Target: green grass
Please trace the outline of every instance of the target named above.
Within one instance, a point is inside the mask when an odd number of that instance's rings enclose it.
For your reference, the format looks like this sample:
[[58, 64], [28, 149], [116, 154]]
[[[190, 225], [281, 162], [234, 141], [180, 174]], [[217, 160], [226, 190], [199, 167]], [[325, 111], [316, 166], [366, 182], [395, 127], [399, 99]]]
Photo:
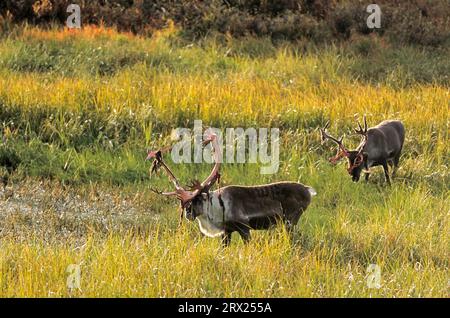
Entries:
[[[139, 296], [235, 297], [239, 296], [448, 297], [449, 205], [448, 109], [450, 97], [448, 47], [433, 52], [413, 47], [391, 48], [377, 39], [334, 47], [309, 48], [304, 52], [294, 45], [274, 46], [268, 39], [204, 39], [191, 44], [178, 37], [176, 30], [168, 30], [151, 38], [143, 38], [100, 28], [87, 28], [77, 33], [64, 30], [24, 27], [0, 38], [0, 177], [8, 176], [9, 184], [0, 194], [0, 296], [54, 297]], [[146, 149], [169, 145], [171, 129], [178, 127], [192, 128], [194, 119], [202, 119], [205, 126], [226, 127], [279, 127], [281, 132], [280, 169], [276, 175], [260, 175], [258, 164], [223, 164], [222, 184], [259, 184], [283, 180], [297, 181], [313, 186], [319, 193], [305, 213], [291, 238], [279, 227], [271, 231], [253, 233], [253, 240], [245, 246], [236, 235], [230, 248], [223, 249], [219, 240], [202, 237], [196, 223], [185, 223], [178, 228], [178, 202], [156, 196], [149, 188], [171, 189], [164, 175], [148, 176], [149, 163], [144, 161]], [[321, 145], [317, 128], [331, 119], [331, 132], [337, 135], [346, 134], [348, 147], [355, 147], [359, 139], [350, 135], [355, 118], [366, 113], [371, 126], [386, 118], [399, 118], [405, 123], [407, 134], [399, 171], [390, 188], [385, 185], [381, 168], [375, 168], [369, 183], [352, 183], [342, 164], [332, 168], [326, 160], [335, 152], [331, 145]], [[207, 177], [211, 165], [176, 165], [168, 160], [177, 176], [184, 182]], [[69, 290], [66, 285], [69, 264], [81, 264], [81, 290]], [[368, 289], [366, 269], [371, 263], [381, 266], [381, 289]]]

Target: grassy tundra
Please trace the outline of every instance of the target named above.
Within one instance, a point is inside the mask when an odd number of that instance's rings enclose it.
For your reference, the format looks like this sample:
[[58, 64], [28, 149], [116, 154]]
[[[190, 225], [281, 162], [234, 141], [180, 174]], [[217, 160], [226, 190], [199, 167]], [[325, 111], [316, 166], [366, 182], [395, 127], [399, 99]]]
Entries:
[[[149, 39], [116, 32], [108, 29], [88, 27], [79, 32], [21, 27], [2, 35], [0, 46], [0, 175], [7, 186], [0, 190], [0, 297], [182, 296], [209, 297], [263, 296], [416, 297], [448, 297], [449, 229], [449, 80], [450, 68], [448, 47], [430, 51], [412, 47], [393, 48], [378, 38], [355, 39], [350, 45], [300, 49], [288, 44], [275, 47], [267, 40], [234, 40], [226, 37], [188, 43], [170, 29]], [[282, 180], [298, 181], [312, 186], [319, 192], [300, 221], [291, 240], [281, 227], [265, 232], [253, 232], [253, 240], [246, 246], [237, 238], [228, 249], [222, 249], [219, 240], [202, 237], [196, 224], [186, 222], [178, 229], [177, 200], [164, 199], [149, 191], [149, 185], [169, 190], [170, 185], [164, 176], [149, 178], [144, 149], [170, 144], [170, 129], [177, 127], [192, 128], [194, 118], [214, 127], [279, 127], [281, 132], [280, 169], [276, 175], [260, 175], [257, 164], [223, 164], [222, 184], [258, 184]], [[371, 126], [386, 118], [402, 119], [406, 128], [406, 139], [398, 173], [391, 188], [384, 185], [382, 168], [375, 168], [368, 184], [352, 182], [342, 164], [332, 168], [327, 160], [335, 151], [332, 145], [321, 146], [317, 128], [331, 119], [330, 132], [336, 135], [347, 133], [347, 147], [356, 146], [360, 138], [348, 136], [356, 117], [366, 113]], [[211, 165], [171, 165], [184, 183], [195, 177], [202, 179], [210, 172]], [[70, 264], [79, 264], [81, 269], [81, 289], [67, 289], [67, 269]], [[366, 270], [370, 263], [381, 267], [381, 288], [368, 288]]]

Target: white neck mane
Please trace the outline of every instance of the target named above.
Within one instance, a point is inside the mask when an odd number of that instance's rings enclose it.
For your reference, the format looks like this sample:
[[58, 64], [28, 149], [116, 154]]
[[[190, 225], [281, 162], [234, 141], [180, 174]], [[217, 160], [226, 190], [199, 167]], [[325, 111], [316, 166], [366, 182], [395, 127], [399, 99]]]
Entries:
[[214, 192], [210, 192], [210, 196], [212, 197], [210, 203], [208, 200], [207, 213], [196, 217], [199, 223], [200, 230], [205, 236], [212, 237], [216, 237], [222, 235], [224, 232], [224, 223], [223, 225], [224, 217], [224, 213], [219, 201], [218, 194]]

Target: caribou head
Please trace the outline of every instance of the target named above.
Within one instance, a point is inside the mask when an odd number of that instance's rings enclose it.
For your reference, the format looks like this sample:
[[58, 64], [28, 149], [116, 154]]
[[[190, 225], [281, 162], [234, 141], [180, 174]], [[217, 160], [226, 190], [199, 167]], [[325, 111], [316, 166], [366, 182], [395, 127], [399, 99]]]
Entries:
[[170, 169], [163, 160], [162, 155], [164, 151], [160, 150], [156, 151], [149, 151], [146, 160], [154, 159], [151, 168], [151, 173], [157, 172], [162, 167], [175, 187], [175, 191], [167, 192], [163, 192], [153, 189], [152, 189], [155, 193], [166, 196], [175, 196], [180, 202], [180, 222], [184, 212], [186, 219], [193, 220], [197, 217], [203, 214], [203, 207], [208, 206], [202, 203], [208, 199], [210, 189], [220, 177], [219, 168], [220, 170], [220, 164], [219, 160], [220, 156], [220, 148], [217, 141], [217, 137], [215, 134], [211, 134], [203, 143], [204, 147], [211, 142], [214, 149], [214, 154], [215, 164], [209, 176], [202, 182], [195, 179], [189, 187], [183, 187]]
[[320, 128], [321, 134], [321, 139], [323, 144], [327, 139], [332, 141], [338, 145], [337, 154], [333, 157], [329, 158], [329, 161], [334, 164], [337, 164], [338, 161], [344, 157], [348, 159], [348, 164], [347, 171], [352, 177], [353, 182], [359, 181], [361, 173], [363, 168], [363, 164], [367, 159], [368, 154], [365, 151], [365, 147], [367, 143], [367, 125], [366, 118], [364, 115], [364, 130], [358, 121], [358, 128], [354, 131], [363, 137], [362, 141], [358, 147], [354, 150], [349, 150], [344, 146], [343, 141], [343, 135], [338, 139], [328, 134], [326, 130], [329, 126], [329, 122], [322, 128]]

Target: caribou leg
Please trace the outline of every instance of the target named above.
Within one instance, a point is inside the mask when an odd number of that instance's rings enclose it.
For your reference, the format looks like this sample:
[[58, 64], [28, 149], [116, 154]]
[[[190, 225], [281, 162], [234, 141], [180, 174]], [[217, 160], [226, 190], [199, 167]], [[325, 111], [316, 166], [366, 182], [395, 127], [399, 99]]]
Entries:
[[369, 169], [367, 162], [364, 162], [364, 169], [367, 170], [363, 173], [365, 173], [365, 181], [368, 182], [370, 174]]
[[251, 237], [250, 233], [250, 229], [246, 228], [247, 229], [241, 229], [238, 231], [240, 235], [244, 242], [244, 243], [248, 243], [249, 242]]
[[389, 184], [387, 185], [391, 185], [389, 174], [387, 161], [385, 161], [387, 160], [383, 161], [382, 165], [383, 167], [386, 180], [386, 182]]
[[295, 227], [294, 223], [290, 220], [286, 220], [284, 223], [285, 229], [287, 234], [290, 241], [291, 242], [295, 241], [294, 240], [294, 231]]
[[396, 175], [396, 173], [398, 168], [400, 153], [398, 155], [394, 157], [393, 164], [393, 168], [392, 177], [393, 179]]
[[180, 207], [179, 223], [178, 224], [179, 228], [182, 224], [183, 218], [183, 212], [184, 212], [182, 207]]
[[224, 247], [228, 247], [230, 245], [231, 241], [231, 236], [232, 232], [225, 231], [223, 235], [222, 233], [222, 243]]
[[286, 220], [284, 223], [285, 228], [287, 233], [291, 236], [293, 231], [293, 226], [291, 221], [290, 220]]

